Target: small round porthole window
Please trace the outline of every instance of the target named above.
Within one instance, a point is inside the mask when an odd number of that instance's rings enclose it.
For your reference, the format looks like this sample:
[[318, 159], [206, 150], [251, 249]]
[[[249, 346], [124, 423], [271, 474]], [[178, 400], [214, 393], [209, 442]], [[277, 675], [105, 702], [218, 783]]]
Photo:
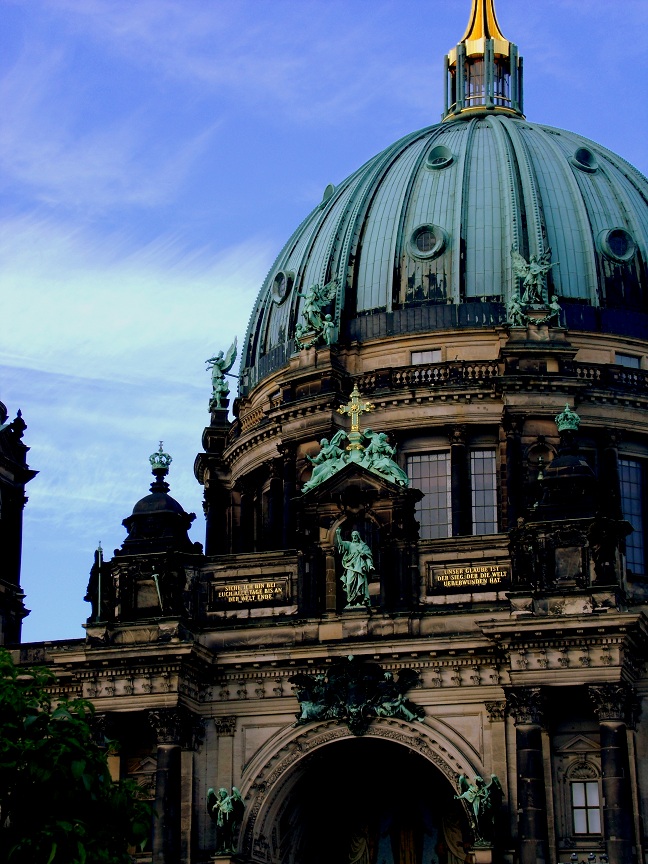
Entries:
[[451, 150], [444, 145], [437, 145], [429, 152], [427, 159], [427, 167], [437, 171], [450, 165], [453, 160], [453, 154]]
[[590, 149], [583, 147], [576, 150], [570, 160], [573, 165], [584, 172], [593, 173], [597, 171], [598, 167], [598, 161], [595, 154]]
[[411, 235], [409, 243], [409, 251], [414, 257], [426, 259], [430, 259], [438, 257], [445, 250], [448, 240], [448, 236], [446, 231], [441, 227], [429, 224], [424, 224], [416, 228]]
[[621, 263], [627, 263], [635, 256], [637, 247], [635, 242], [631, 235], [624, 228], [614, 228], [604, 230], [598, 235], [597, 244], [601, 252], [608, 258]]
[[292, 272], [280, 271], [276, 273], [273, 282], [271, 292], [273, 301], [278, 304], [282, 303], [286, 298], [292, 288], [294, 279], [294, 275]]

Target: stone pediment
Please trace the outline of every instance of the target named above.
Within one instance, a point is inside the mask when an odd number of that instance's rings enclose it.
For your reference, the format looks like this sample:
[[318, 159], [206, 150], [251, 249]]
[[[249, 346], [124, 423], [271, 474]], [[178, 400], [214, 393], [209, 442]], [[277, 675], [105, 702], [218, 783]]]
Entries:
[[364, 496], [369, 495], [375, 498], [382, 497], [387, 497], [391, 498], [402, 495], [406, 488], [385, 478], [355, 462], [349, 462], [334, 474], [323, 481], [317, 486], [304, 492], [302, 497], [305, 502], [327, 501], [333, 499], [338, 500], [340, 496], [350, 492]]
[[576, 735], [561, 746], [560, 745], [559, 751], [564, 754], [574, 754], [595, 752], [600, 750], [600, 746], [601, 745], [584, 735]]

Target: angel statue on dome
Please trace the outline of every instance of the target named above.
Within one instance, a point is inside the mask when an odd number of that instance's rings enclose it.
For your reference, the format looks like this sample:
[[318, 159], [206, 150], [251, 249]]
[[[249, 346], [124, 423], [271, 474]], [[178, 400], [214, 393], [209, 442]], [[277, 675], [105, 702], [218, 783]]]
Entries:
[[545, 296], [546, 278], [548, 273], [558, 262], [551, 263], [552, 249], [548, 248], [539, 255], [532, 255], [528, 261], [512, 247], [511, 252], [514, 274], [523, 280], [524, 293], [521, 298], [522, 304], [531, 305], [542, 305], [546, 303]]
[[334, 324], [330, 315], [323, 315], [323, 309], [336, 297], [338, 282], [337, 277], [322, 286], [316, 283], [303, 293], [297, 292], [298, 296], [304, 299], [302, 310], [303, 323], [298, 324], [295, 333], [295, 341], [299, 349], [309, 348], [322, 340], [329, 346], [333, 340]]
[[230, 391], [228, 383], [225, 378], [234, 364], [237, 352], [237, 340], [236, 337], [225, 355], [221, 349], [218, 354], [206, 361], [207, 369], [211, 369], [212, 377], [212, 394], [210, 402], [210, 410], [223, 407], [222, 400], [227, 397]]

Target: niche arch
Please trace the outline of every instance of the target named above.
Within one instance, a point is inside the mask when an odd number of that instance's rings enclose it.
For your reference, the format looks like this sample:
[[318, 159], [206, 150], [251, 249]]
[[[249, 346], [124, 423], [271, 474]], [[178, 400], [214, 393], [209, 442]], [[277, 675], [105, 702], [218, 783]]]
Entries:
[[[394, 748], [400, 748], [404, 760], [411, 754], [422, 767], [427, 763], [431, 777], [440, 780], [445, 800], [451, 802], [458, 789], [459, 774], [471, 776], [484, 773], [484, 768], [455, 744], [422, 723], [412, 723], [386, 718], [374, 721], [365, 736], [354, 736], [345, 724], [327, 721], [304, 728], [285, 730], [266, 743], [247, 765], [242, 778], [241, 790], [246, 801], [246, 811], [240, 834], [240, 853], [248, 862], [274, 862], [283, 860], [278, 851], [282, 839], [278, 835], [280, 820], [291, 797], [298, 791], [308, 771], [317, 770], [317, 761], [328, 746], [327, 757], [334, 754], [336, 745], [343, 744], [351, 754], [354, 742], [359, 742], [356, 749], [367, 748], [367, 742], [374, 742], [374, 752], [378, 752], [375, 744], [389, 745], [389, 754], [393, 760]], [[464, 808], [457, 802], [457, 811], [464, 817]]]

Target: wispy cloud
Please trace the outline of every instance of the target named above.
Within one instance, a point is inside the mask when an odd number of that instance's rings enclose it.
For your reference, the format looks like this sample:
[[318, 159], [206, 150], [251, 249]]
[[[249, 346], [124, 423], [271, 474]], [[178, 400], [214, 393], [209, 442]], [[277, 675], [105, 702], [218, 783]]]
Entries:
[[0, 102], [3, 106], [3, 123], [0, 132], [0, 169], [5, 173], [5, 182], [27, 185], [35, 201], [98, 213], [109, 207], [123, 208], [131, 205], [152, 207], [168, 201], [182, 185], [195, 161], [208, 147], [219, 124], [214, 120], [192, 134], [169, 139], [154, 136], [158, 125], [151, 107], [141, 103], [128, 106], [119, 115], [93, 117], [92, 101], [96, 96], [88, 86], [70, 87], [69, 57], [61, 47], [44, 53], [36, 40], [29, 39], [14, 63], [0, 78]]
[[199, 380], [210, 352], [244, 332], [251, 307], [273, 256], [267, 244], [256, 238], [217, 253], [212, 250], [189, 248], [178, 235], [168, 234], [134, 250], [130, 239], [120, 234], [96, 235], [86, 229], [32, 216], [3, 222], [0, 243], [0, 279], [5, 289], [3, 315], [14, 324], [3, 335], [0, 360], [9, 365], [124, 381], [161, 378], [186, 382]]

